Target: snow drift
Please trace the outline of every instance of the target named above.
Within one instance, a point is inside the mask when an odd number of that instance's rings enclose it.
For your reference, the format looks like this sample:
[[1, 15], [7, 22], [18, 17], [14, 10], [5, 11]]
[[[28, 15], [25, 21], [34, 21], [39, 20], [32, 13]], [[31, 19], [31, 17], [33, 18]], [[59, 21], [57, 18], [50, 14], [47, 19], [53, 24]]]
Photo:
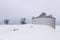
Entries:
[[56, 28], [57, 29], [53, 29], [52, 27], [45, 25], [35, 25], [31, 24], [28, 24], [24, 25], [0, 25], [0, 40], [60, 40], [60, 36], [59, 32], [60, 34], [60, 29], [58, 25]]

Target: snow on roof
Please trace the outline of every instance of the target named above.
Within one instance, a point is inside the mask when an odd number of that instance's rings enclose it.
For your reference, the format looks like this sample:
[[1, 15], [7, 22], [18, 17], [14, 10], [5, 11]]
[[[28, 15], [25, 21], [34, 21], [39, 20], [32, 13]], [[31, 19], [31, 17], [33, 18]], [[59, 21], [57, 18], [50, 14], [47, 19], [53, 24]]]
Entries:
[[54, 18], [55, 19], [52, 15], [46, 16], [46, 14], [47, 13], [43, 12], [38, 16], [36, 17], [32, 17], [33, 19], [36, 18]]

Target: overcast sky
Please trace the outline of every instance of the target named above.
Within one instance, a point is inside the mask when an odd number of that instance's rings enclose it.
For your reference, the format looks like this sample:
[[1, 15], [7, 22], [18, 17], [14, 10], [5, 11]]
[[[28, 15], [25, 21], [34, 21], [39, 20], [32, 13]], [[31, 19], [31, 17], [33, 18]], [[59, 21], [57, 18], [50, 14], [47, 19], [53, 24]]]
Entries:
[[43, 12], [47, 13], [47, 15], [52, 14], [55, 18], [56, 16], [57, 24], [60, 25], [60, 20], [59, 22], [60, 18], [59, 20], [60, 14], [60, 0], [0, 0], [0, 20], [2, 20], [6, 18], [13, 19], [14, 17], [14, 19], [23, 17], [30, 18], [33, 16], [37, 16], [41, 14]]

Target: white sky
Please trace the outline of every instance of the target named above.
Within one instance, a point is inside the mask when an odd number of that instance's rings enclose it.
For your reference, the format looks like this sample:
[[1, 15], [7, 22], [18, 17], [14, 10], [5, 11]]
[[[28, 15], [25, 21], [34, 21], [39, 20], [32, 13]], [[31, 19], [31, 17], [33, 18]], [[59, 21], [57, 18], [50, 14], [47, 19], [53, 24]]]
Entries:
[[48, 15], [51, 14], [58, 19], [55, 20], [57, 20], [57, 24], [60, 24], [60, 20], [59, 22], [60, 18], [59, 20], [60, 14], [60, 7], [59, 3], [60, 5], [60, 0], [0, 0], [0, 19], [9, 18], [19, 18], [24, 17], [31, 18], [32, 16], [36, 16], [41, 14], [42, 12], [46, 12]]

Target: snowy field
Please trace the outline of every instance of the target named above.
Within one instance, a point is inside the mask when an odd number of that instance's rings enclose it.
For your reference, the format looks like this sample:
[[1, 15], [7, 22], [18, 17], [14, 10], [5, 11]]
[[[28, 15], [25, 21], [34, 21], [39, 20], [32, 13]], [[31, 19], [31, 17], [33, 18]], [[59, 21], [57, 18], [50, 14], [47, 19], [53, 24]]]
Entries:
[[45, 25], [35, 25], [31, 24], [28, 24], [24, 25], [0, 25], [0, 40], [60, 40], [60, 26], [56, 26], [56, 29], [53, 29], [52, 27]]

